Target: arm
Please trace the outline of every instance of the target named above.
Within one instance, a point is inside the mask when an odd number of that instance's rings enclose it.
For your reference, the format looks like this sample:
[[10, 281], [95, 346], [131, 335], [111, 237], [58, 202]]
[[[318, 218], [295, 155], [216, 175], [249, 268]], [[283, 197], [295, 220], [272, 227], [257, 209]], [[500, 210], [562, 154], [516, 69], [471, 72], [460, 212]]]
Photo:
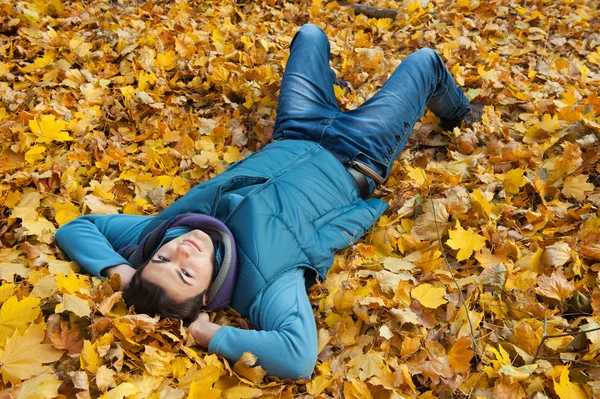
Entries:
[[[124, 265], [131, 267], [128, 261], [116, 252], [120, 248], [138, 241], [143, 230], [152, 217], [127, 215], [87, 215], [78, 218], [61, 227], [56, 233], [55, 237], [59, 246], [71, 260], [77, 263], [89, 273], [98, 276], [108, 275], [124, 269]], [[104, 269], [114, 266], [122, 266], [109, 271]]]
[[260, 331], [239, 329], [227, 326], [220, 327], [208, 322], [206, 331], [201, 327], [196, 330], [190, 325], [194, 338], [200, 343], [212, 334], [208, 347], [209, 351], [225, 356], [231, 362], [235, 363], [247, 350], [258, 357], [258, 363], [272, 375], [282, 378], [308, 378], [312, 373], [317, 359], [317, 334], [313, 312], [305, 289], [304, 270], [300, 268], [285, 273], [270, 285], [260, 298], [257, 298], [250, 311], [250, 319]]

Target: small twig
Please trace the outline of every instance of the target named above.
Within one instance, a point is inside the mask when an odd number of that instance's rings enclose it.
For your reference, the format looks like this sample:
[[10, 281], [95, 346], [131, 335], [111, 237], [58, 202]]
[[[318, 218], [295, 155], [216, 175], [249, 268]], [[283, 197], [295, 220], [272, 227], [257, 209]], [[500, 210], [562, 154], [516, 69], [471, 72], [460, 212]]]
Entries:
[[[431, 203], [436, 231], [437, 236], [440, 247], [440, 251], [450, 272], [451, 277], [455, 284], [457, 288], [462, 305], [465, 309], [465, 313], [470, 330], [470, 334], [472, 338], [472, 346], [474, 353], [475, 358], [477, 363], [479, 363], [481, 358], [480, 358], [476, 342], [476, 339], [474, 329], [469, 313], [469, 309], [467, 305], [463, 295], [462, 290], [454, 274], [454, 270], [447, 258], [444, 250], [443, 245], [439, 231], [438, 226], [435, 207], [434, 203], [433, 198], [429, 197]], [[431, 191], [428, 181], [425, 174], [420, 167], [420, 171], [427, 186], [428, 192], [429, 194]]]
[[563, 359], [559, 357], [540, 357], [537, 359], [554, 360], [559, 360], [568, 363], [575, 363], [584, 365], [589, 367], [600, 368], [600, 365], [597, 365], [581, 361], [575, 360]]
[[399, 11], [394, 9], [384, 8], [379, 7], [346, 2], [344, 1], [337, 1], [338, 5], [344, 6], [351, 7], [356, 14], [362, 14], [370, 18], [388, 18], [395, 19]]
[[559, 338], [568, 336], [572, 336], [600, 330], [600, 327], [593, 328], [588, 330], [579, 331], [570, 333], [559, 334], [553, 335], [546, 335], [546, 323], [544, 323], [544, 336], [543, 336], [541, 341], [537, 348], [536, 353], [531, 363], [535, 363], [536, 360], [542, 358], [538, 356], [542, 348], [544, 343], [547, 339], [554, 338]]
[[[518, 312], [528, 316], [539, 321], [543, 321], [545, 320], [529, 312], [512, 307], [506, 304], [502, 305], [489, 303], [487, 303], [482, 307], [490, 307], [505, 308], [513, 312]], [[558, 326], [565, 328], [576, 329], [575, 327], [565, 326], [558, 322], [550, 322], [547, 324]], [[576, 316], [587, 315], [589, 316], [590, 314], [583, 313], [579, 313], [575, 314], [568, 313], [566, 314], [561, 314], [561, 316], [576, 315]]]

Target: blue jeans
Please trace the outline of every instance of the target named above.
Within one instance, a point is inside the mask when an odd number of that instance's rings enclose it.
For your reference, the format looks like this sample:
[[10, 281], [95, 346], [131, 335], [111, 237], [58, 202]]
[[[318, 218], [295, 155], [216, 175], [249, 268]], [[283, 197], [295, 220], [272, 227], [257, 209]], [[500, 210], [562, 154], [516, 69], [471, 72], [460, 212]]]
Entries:
[[[422, 49], [405, 58], [380, 90], [366, 102], [354, 110], [342, 112], [337, 104], [333, 87], [336, 77], [329, 65], [330, 45], [325, 33], [316, 25], [306, 24], [296, 34], [291, 45], [290, 54], [282, 80], [273, 139], [298, 139], [316, 141], [327, 149], [341, 155], [343, 163], [357, 162], [370, 168], [384, 179], [388, 176], [394, 161], [404, 149], [414, 125], [423, 116], [426, 105], [440, 119], [461, 120], [469, 110], [469, 101], [455, 83], [438, 54], [430, 49]], [[377, 185], [374, 180], [368, 179], [371, 193]]]

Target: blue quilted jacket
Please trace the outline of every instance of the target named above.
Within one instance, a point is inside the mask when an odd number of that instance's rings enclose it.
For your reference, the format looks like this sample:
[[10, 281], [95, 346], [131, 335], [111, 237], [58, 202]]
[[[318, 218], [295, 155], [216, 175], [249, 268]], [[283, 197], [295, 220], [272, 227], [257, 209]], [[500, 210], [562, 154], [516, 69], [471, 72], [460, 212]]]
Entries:
[[218, 218], [228, 226], [236, 240], [239, 262], [239, 275], [231, 306], [251, 321], [256, 330], [244, 330], [223, 326], [212, 339], [208, 350], [223, 355], [234, 363], [246, 350], [258, 356], [258, 362], [272, 375], [296, 379], [311, 376], [317, 358], [317, 336], [314, 318], [305, 288], [313, 283], [317, 275], [323, 280], [333, 262], [334, 251], [356, 242], [386, 209], [386, 203], [377, 199], [361, 200], [351, 177], [340, 163], [326, 150], [317, 143], [299, 140], [285, 140], [272, 143], [232, 166], [211, 180], [196, 186], [157, 216], [110, 215], [106, 216], [90, 215], [81, 217], [60, 228], [56, 235], [57, 242], [67, 255], [90, 273], [99, 275], [104, 268], [128, 262], [114, 251], [122, 247], [137, 242], [166, 219], [185, 212], [203, 213]]

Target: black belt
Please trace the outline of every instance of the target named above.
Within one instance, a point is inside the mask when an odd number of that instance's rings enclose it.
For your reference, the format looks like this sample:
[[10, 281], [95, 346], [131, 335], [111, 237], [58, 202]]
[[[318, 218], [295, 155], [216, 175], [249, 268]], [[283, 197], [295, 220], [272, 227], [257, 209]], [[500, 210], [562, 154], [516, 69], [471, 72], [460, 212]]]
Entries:
[[363, 199], [367, 199], [370, 193], [368, 182], [366, 176], [358, 170], [351, 165], [345, 165], [347, 172], [353, 177], [357, 184], [359, 191], [360, 197]]

